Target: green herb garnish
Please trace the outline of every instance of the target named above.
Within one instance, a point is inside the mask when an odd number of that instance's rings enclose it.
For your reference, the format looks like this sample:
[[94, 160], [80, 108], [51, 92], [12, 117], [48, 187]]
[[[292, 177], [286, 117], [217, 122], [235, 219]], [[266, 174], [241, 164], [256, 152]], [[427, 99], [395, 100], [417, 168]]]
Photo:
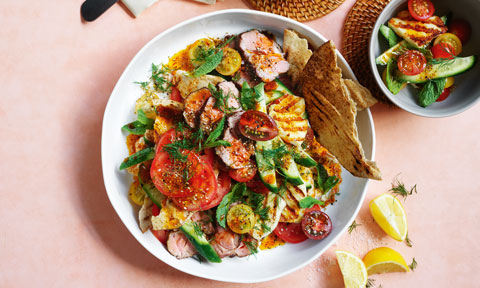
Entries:
[[300, 208], [307, 209], [305, 208], [310, 208], [317, 204], [321, 206], [325, 204], [324, 202], [316, 199], [310, 196], [308, 196], [299, 201], [299, 204]]
[[418, 99], [419, 106], [426, 107], [434, 103], [439, 97], [442, 93], [444, 89], [446, 82], [446, 78], [440, 78], [438, 79], [434, 79], [427, 81], [421, 90]]
[[151, 119], [147, 117], [142, 109], [137, 110], [137, 120], [133, 122], [129, 123], [125, 125], [121, 128], [122, 130], [130, 133], [131, 134], [137, 135], [141, 135], [145, 134], [146, 130], [149, 129], [153, 129], [153, 125], [155, 121], [154, 119]]
[[226, 216], [230, 207], [231, 204], [236, 201], [240, 199], [244, 194], [246, 190], [246, 186], [245, 183], [236, 183], [232, 188], [230, 192], [224, 196], [221, 202], [217, 208], [216, 215], [217, 222], [218, 222], [221, 227], [226, 228]]
[[153, 159], [155, 156], [155, 148], [153, 147], [149, 147], [147, 148], [142, 150], [137, 152], [137, 153], [131, 155], [124, 160], [120, 166], [119, 170], [122, 170], [137, 164]]
[[416, 194], [417, 193], [416, 184], [412, 187], [409, 189], [406, 188], [404, 183], [396, 178], [394, 179], [395, 183], [392, 183], [392, 187], [389, 191], [397, 196], [400, 196], [404, 198], [404, 202], [406, 199], [406, 198], [414, 193]]
[[413, 257], [412, 262], [409, 266], [409, 268], [410, 268], [412, 272], [416, 269], [418, 264], [415, 259], [415, 257]]
[[363, 225], [361, 224], [356, 223], [355, 219], [349, 227], [348, 226], [348, 231], [350, 235], [353, 231], [354, 230], [359, 226]]

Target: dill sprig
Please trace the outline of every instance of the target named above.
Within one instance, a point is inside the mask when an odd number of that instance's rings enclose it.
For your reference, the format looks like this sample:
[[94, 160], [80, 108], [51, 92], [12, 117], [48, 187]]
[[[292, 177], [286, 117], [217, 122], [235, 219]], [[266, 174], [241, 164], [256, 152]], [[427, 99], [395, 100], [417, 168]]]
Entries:
[[202, 236], [203, 234], [203, 232], [199, 223], [195, 222], [193, 224], [194, 231], [197, 236]]
[[395, 194], [404, 198], [404, 202], [408, 196], [414, 194], [412, 193], [417, 193], [416, 184], [412, 187], [409, 189], [406, 188], [404, 183], [396, 177], [394, 180], [394, 183], [392, 183], [392, 187], [389, 191], [393, 194]]
[[[156, 65], [152, 62], [152, 74], [150, 79], [153, 81], [153, 84], [156, 91], [163, 92], [171, 92], [171, 88], [173, 85], [167, 78], [170, 73], [171, 72], [169, 68], [162, 64], [160, 65]], [[143, 88], [143, 84], [141, 84], [142, 86]]]
[[251, 255], [254, 255], [256, 258], [256, 254], [258, 253], [258, 250], [255, 244], [251, 241], [245, 241], [243, 238], [242, 241], [247, 247]]
[[374, 285], [375, 279], [371, 278], [369, 278], [367, 279], [367, 283], [365, 287], [366, 288], [373, 288], [375, 284]]
[[412, 247], [413, 245], [413, 244], [410, 238], [409, 237], [408, 232], [407, 232], [405, 240], [404, 240], [406, 245], [409, 247]]
[[410, 268], [412, 272], [417, 268], [418, 263], [416, 261], [415, 257], [413, 257], [412, 262], [409, 266], [409, 268]]
[[356, 220], [354, 220], [348, 228], [348, 231], [350, 235], [353, 231], [354, 230], [359, 226], [362, 226], [362, 224], [356, 223]]

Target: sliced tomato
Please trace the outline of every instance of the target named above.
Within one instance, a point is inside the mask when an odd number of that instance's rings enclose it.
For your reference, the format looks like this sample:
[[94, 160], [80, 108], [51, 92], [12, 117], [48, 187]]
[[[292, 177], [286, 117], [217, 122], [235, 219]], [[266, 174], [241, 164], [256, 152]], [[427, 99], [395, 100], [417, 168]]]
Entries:
[[210, 209], [219, 205], [222, 200], [224, 196], [230, 192], [231, 184], [231, 178], [227, 172], [222, 172], [218, 175], [217, 182], [217, 194], [215, 198], [209, 203], [203, 206], [202, 206], [201, 210], [206, 210]]
[[427, 62], [426, 57], [420, 52], [416, 50], [408, 50], [398, 58], [398, 68], [402, 74], [411, 76], [416, 75], [420, 73], [425, 69]]
[[180, 102], [184, 102], [182, 100], [181, 94], [179, 90], [179, 89], [174, 86], [172, 86], [171, 89], [170, 99], [174, 101]]
[[309, 238], [315, 240], [319, 240], [323, 239], [329, 235], [332, 229], [332, 223], [330, 217], [325, 213], [319, 210], [310, 210], [304, 214], [301, 224], [304, 234]]
[[204, 155], [201, 156], [202, 160], [207, 163], [211, 165], [213, 168], [214, 163], [215, 155], [214, 149], [212, 148], [206, 148], [208, 149], [204, 149]]
[[425, 20], [433, 16], [435, 10], [432, 2], [428, 0], [409, 0], [408, 3], [408, 9], [413, 18], [420, 21]]
[[450, 88], [445, 88], [439, 97], [436, 101], [436, 102], [440, 102], [445, 100], [446, 99], [447, 99], [450, 94], [451, 90]]
[[178, 132], [173, 128], [163, 134], [160, 138], [157, 143], [156, 149], [156, 153], [157, 153], [162, 150], [162, 149], [164, 145], [172, 143], [177, 140]]
[[155, 186], [160, 192], [169, 197], [186, 197], [198, 195], [199, 198], [205, 198], [210, 199], [210, 195], [215, 195], [216, 191], [216, 179], [212, 167], [208, 164], [203, 162], [197, 154], [191, 151], [185, 150], [180, 152], [187, 157], [185, 161], [171, 159], [171, 157], [167, 152], [159, 151], [154, 158], [150, 172], [152, 180]]
[[218, 191], [218, 186], [212, 166], [210, 164], [203, 162], [199, 162], [195, 167], [195, 171], [191, 180], [189, 180], [191, 187], [195, 187], [193, 195], [184, 197], [178, 197], [172, 198], [173, 202], [180, 208], [184, 210], [191, 211], [201, 211], [206, 210], [206, 206], [207, 208], [211, 202], [218, 198], [217, 189]]
[[166, 245], [168, 239], [169, 233], [171, 231], [167, 230], [151, 230], [152, 234], [163, 244]]
[[454, 59], [453, 58], [455, 54], [455, 50], [453, 46], [449, 43], [443, 42], [444, 43], [439, 43], [433, 46], [431, 50], [434, 58]]
[[443, 43], [447, 43], [451, 45], [454, 49], [453, 53], [455, 56], [460, 54], [462, 50], [462, 43], [460, 39], [454, 34], [450, 33], [444, 33], [437, 37], [434, 42], [433, 46]]
[[278, 129], [276, 124], [274, 120], [269, 116], [265, 113], [258, 111], [253, 110], [249, 110], [243, 113], [238, 123], [238, 128], [242, 135], [246, 137], [255, 141], [266, 141], [272, 139], [278, 135]]
[[246, 186], [251, 190], [256, 193], [264, 194], [268, 194], [270, 190], [266, 187], [259, 177], [257, 173], [252, 179], [247, 182], [246, 181]]
[[467, 43], [471, 36], [472, 29], [470, 23], [463, 19], [453, 19], [449, 25], [448, 30], [451, 33], [456, 35], [461, 41], [464, 46]]
[[289, 223], [279, 222], [274, 232], [278, 237], [285, 241], [289, 243], [299, 243], [304, 241], [308, 239], [308, 237], [303, 232], [301, 223]]
[[255, 163], [251, 162], [251, 164], [243, 168], [237, 169], [233, 169], [229, 170], [229, 173], [230, 177], [239, 182], [247, 182], [253, 179], [256, 174], [257, 170], [257, 165], [256, 167]]

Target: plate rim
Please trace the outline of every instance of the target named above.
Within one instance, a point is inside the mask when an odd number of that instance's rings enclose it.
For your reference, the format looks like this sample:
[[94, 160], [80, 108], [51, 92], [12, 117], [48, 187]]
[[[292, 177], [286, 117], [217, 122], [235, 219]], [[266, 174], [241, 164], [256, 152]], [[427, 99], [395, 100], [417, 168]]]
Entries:
[[[348, 226], [343, 227], [337, 235], [332, 238], [331, 243], [320, 249], [301, 264], [274, 275], [252, 279], [239, 277], [235, 279], [220, 277], [215, 277], [187, 269], [167, 259], [161, 259], [144, 246], [138, 236], [126, 225], [122, 215], [116, 206], [112, 203], [112, 197], [107, 184], [107, 177], [105, 161], [107, 147], [105, 138], [107, 128], [105, 124], [108, 112], [112, 109], [113, 97], [117, 92], [127, 73], [131, 68], [143, 52], [156, 42], [158, 38], [160, 38], [173, 31], [189, 24], [203, 19], [225, 14], [247, 14], [268, 17], [283, 21], [287, 24], [292, 24], [299, 26], [315, 35], [325, 42], [329, 40], [311, 27], [297, 21], [275, 14], [265, 12], [246, 9], [226, 9], [203, 14], [176, 24], [156, 35], [139, 50], [124, 69], [110, 95], [106, 105], [102, 122], [101, 150], [102, 170], [104, 185], [110, 203], [123, 224], [134, 238], [138, 241], [141, 246], [151, 254], [164, 263], [178, 270], [188, 274], [207, 279], [232, 283], [259, 283], [274, 280], [289, 274], [302, 268], [311, 263], [337, 242], [338, 238], [342, 236], [348, 228]], [[365, 110], [368, 121], [371, 127], [371, 160], [375, 160], [376, 142], [375, 128], [371, 111], [367, 108]], [[356, 218], [365, 199], [370, 179], [366, 179], [365, 185], [361, 192], [360, 200], [355, 210], [347, 223], [351, 222]], [[336, 54], [352, 77], [353, 81], [357, 79], [348, 63], [336, 48]]]

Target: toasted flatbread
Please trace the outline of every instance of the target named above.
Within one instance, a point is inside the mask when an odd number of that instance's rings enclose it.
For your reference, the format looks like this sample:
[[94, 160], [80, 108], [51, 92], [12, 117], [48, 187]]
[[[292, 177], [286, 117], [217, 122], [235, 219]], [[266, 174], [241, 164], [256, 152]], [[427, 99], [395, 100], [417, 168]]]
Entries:
[[287, 56], [287, 60], [290, 65], [290, 69], [288, 70], [288, 74], [292, 80], [292, 84], [296, 85], [298, 83], [302, 71], [312, 54], [313, 53], [308, 47], [308, 42], [306, 39], [300, 38], [296, 32], [292, 30], [286, 29], [284, 31], [284, 42], [283, 49]]
[[302, 73], [302, 92], [307, 104], [306, 106], [312, 128], [317, 132], [320, 144], [326, 147], [351, 174], [355, 176], [380, 180], [381, 174], [375, 162], [366, 159], [364, 153], [362, 146], [358, 138], [357, 128], [355, 123], [356, 113], [356, 104], [349, 96], [346, 85], [342, 85], [341, 70], [337, 65], [337, 61], [334, 44], [329, 41], [317, 49], [309, 60]]
[[342, 85], [346, 87], [348, 94], [352, 100], [356, 103], [356, 107], [357, 111], [360, 111], [367, 108], [372, 106], [378, 102], [372, 95], [369, 90], [356, 81], [349, 79], [342, 79]]

